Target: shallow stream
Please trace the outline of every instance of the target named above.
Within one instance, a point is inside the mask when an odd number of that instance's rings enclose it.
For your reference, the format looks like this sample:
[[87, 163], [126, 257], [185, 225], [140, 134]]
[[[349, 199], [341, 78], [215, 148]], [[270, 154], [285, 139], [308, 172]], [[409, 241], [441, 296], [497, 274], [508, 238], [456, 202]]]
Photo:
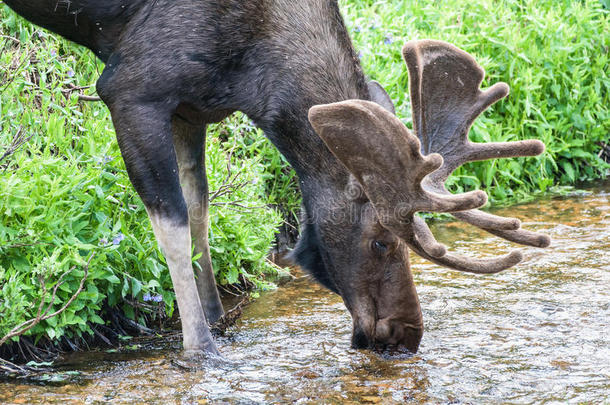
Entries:
[[[58, 374], [45, 383], [0, 382], [0, 403], [287, 403], [499, 403], [532, 403], [551, 402], [610, 403], [610, 185], [609, 181], [597, 187], [554, 198], [493, 210], [499, 214], [522, 218], [525, 227], [549, 234], [554, 239], [550, 249], [525, 248], [526, 262], [498, 275], [478, 276], [444, 269], [413, 256], [413, 267], [427, 327], [417, 356], [389, 358], [350, 349], [351, 319], [340, 299], [301, 275], [294, 282], [263, 295], [247, 308], [229, 336], [218, 340], [225, 361], [205, 361], [195, 366], [181, 359], [177, 340], [156, 348], [119, 353], [97, 352], [70, 355], [63, 363]], [[507, 251], [510, 244], [460, 223], [442, 223], [432, 228], [436, 235], [452, 249], [471, 255], [492, 255]]]

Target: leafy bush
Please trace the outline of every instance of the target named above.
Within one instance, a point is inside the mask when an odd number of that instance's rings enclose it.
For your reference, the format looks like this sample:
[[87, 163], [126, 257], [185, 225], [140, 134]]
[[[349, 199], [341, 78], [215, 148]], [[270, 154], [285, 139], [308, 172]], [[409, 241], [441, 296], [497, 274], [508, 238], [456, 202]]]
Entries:
[[[17, 33], [17, 41], [9, 39], [0, 44], [4, 49], [1, 54], [0, 155], [12, 145], [16, 134], [29, 140], [0, 163], [0, 336], [16, 325], [35, 316], [42, 291], [40, 280], [51, 290], [61, 274], [74, 267], [58, 290], [53, 308], [57, 309], [76, 291], [81, 279], [86, 258], [94, 252], [84, 290], [63, 314], [39, 324], [29, 332], [36, 337], [58, 338], [62, 336], [72, 337], [92, 332], [91, 325], [105, 322], [100, 316], [103, 305], [121, 308], [127, 316], [144, 324], [145, 320], [141, 312], [134, 311], [133, 302], [162, 299], [169, 313], [173, 312], [174, 296], [164, 260], [158, 249], [143, 205], [130, 184], [115, 140], [108, 110], [100, 103], [84, 103], [78, 101], [78, 84], [94, 83], [101, 67], [89, 52], [25, 23], [5, 8], [0, 8], [1, 33]], [[215, 199], [211, 208], [211, 228], [212, 256], [219, 284], [236, 283], [240, 274], [261, 287], [268, 286], [264, 279], [276, 270], [265, 258], [281, 219], [278, 213], [268, 206], [264, 184], [256, 181], [264, 175], [261, 159], [233, 155], [231, 169], [240, 186], [229, 195]], [[218, 189], [227, 177], [227, 158], [234, 143], [233, 132], [223, 142], [213, 138], [208, 142], [206, 157], [211, 191]], [[230, 205], [229, 201], [244, 201], [238, 206]]]
[[402, 45], [408, 40], [430, 38], [450, 42], [472, 54], [487, 73], [483, 88], [502, 80], [510, 85], [511, 93], [507, 99], [498, 103], [477, 120], [471, 132], [471, 141], [510, 141], [531, 138], [541, 139], [547, 145], [547, 152], [538, 158], [521, 158], [468, 164], [457, 171], [448, 184], [453, 192], [478, 188], [485, 189], [495, 202], [528, 198], [532, 193], [546, 190], [555, 185], [566, 185], [607, 175], [609, 166], [599, 158], [603, 146], [610, 146], [610, 79], [608, 75], [610, 38], [609, 12], [599, 0], [574, 1], [570, 0], [441, 0], [432, 2], [404, 1], [341, 0], [342, 9], [347, 14], [348, 28], [360, 53], [365, 71], [385, 86], [396, 104], [398, 114], [407, 124], [411, 122], [408, 94], [408, 75], [400, 53]]

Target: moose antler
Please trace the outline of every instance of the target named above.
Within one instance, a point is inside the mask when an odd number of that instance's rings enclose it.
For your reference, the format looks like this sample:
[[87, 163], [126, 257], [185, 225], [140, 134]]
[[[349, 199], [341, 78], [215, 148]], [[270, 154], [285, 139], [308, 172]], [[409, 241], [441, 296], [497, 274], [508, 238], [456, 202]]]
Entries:
[[523, 259], [519, 250], [493, 259], [473, 259], [447, 253], [446, 248], [437, 242], [424, 220], [415, 215], [420, 211], [453, 213], [457, 217], [507, 239], [535, 245], [549, 245], [545, 236], [519, 230], [519, 220], [498, 217], [475, 210], [486, 203], [487, 197], [483, 191], [477, 191], [456, 195], [451, 194], [443, 187], [447, 177], [464, 162], [499, 157], [535, 155], [541, 153], [545, 147], [538, 141], [524, 141], [512, 143], [473, 144], [468, 141], [467, 132], [475, 118], [490, 105], [508, 93], [508, 85], [499, 84], [482, 93], [479, 88], [484, 72], [469, 55], [451, 45], [437, 41], [408, 42], [403, 51], [409, 67], [415, 126], [419, 140], [393, 115], [375, 103], [359, 100], [351, 100], [327, 105], [315, 106], [310, 109], [309, 118], [314, 128], [332, 152], [356, 178], [376, 210], [381, 224], [402, 239], [419, 255], [436, 263], [458, 270], [477, 273], [495, 273], [513, 266]]
[[[407, 42], [403, 48], [403, 55], [408, 67], [414, 129], [422, 144], [423, 154], [438, 153], [444, 157], [444, 163], [441, 168], [424, 179], [424, 188], [443, 194], [451, 194], [444, 188], [445, 181], [454, 170], [466, 162], [498, 158], [540, 155], [544, 150], [544, 144], [537, 140], [479, 144], [470, 142], [468, 138], [469, 129], [476, 118], [492, 104], [508, 95], [509, 87], [504, 83], [498, 83], [482, 93], [479, 87], [484, 77], [485, 72], [469, 54], [450, 44], [441, 41], [424, 40]], [[547, 247], [551, 241], [547, 236], [519, 229], [520, 221], [514, 218], [505, 218], [485, 213], [478, 210], [473, 210], [452, 214], [457, 218], [503, 238], [517, 243], [539, 247]]]

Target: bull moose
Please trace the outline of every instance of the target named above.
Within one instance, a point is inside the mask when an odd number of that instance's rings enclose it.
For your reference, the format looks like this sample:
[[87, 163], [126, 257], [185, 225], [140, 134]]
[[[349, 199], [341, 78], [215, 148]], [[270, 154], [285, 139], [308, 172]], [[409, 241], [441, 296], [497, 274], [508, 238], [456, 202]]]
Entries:
[[[4, 0], [5, 4], [25, 18], [92, 50], [106, 65], [97, 83], [97, 92], [111, 112], [118, 142], [131, 182], [145, 204], [158, 244], [166, 257], [178, 303], [185, 350], [218, 353], [208, 326], [224, 315], [211, 264], [208, 241], [208, 188], [204, 163], [205, 125], [218, 122], [237, 110], [244, 112], [268, 137], [296, 170], [303, 199], [302, 233], [290, 257], [326, 287], [341, 296], [353, 319], [352, 345], [356, 348], [396, 348], [417, 351], [423, 332], [422, 314], [408, 260], [408, 249], [433, 262], [457, 270], [475, 273], [496, 273], [522, 261], [519, 251], [491, 259], [468, 258], [449, 253], [435, 238], [417, 212], [443, 212], [515, 243], [543, 247], [551, 243], [548, 237], [520, 229], [520, 220], [495, 216], [476, 210], [487, 202], [486, 192], [474, 191], [454, 196], [445, 189], [444, 182], [459, 165], [469, 161], [518, 156], [533, 156], [542, 153], [544, 146], [539, 140], [481, 144], [468, 141], [469, 128], [478, 115], [509, 92], [507, 84], [499, 83], [482, 92], [479, 88], [485, 74], [472, 57], [449, 43], [431, 40], [408, 41], [402, 52], [408, 68], [414, 132], [409, 131], [395, 115], [393, 103], [380, 84], [366, 80], [335, 0]], [[192, 242], [200, 269], [192, 269]]]

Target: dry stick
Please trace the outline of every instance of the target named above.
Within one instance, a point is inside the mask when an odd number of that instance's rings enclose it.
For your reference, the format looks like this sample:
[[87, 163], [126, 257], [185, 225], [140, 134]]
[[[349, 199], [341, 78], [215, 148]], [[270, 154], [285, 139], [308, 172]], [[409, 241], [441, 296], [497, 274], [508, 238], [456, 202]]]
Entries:
[[603, 159], [604, 154], [608, 154], [606, 155], [610, 156], [610, 143], [606, 144], [602, 142], [597, 143], [600, 147], [601, 148], [597, 156], [599, 157], [597, 158]]
[[10, 245], [0, 245], [0, 249], [17, 249], [26, 247], [30, 247], [37, 246], [42, 244], [46, 245], [50, 245], [50, 243], [46, 242], [34, 242], [30, 243], [18, 243]]
[[[3, 43], [0, 54], [4, 54], [5, 51], [7, 47], [9, 42], [7, 38]], [[9, 38], [11, 38], [3, 35], [0, 35], [0, 37], [5, 38], [5, 37]]]
[[79, 94], [78, 98], [80, 101], [91, 102], [96, 102], [101, 101], [101, 98], [98, 96], [91, 96]]
[[101, 101], [101, 98], [98, 96], [93, 96], [81, 94], [80, 93], [81, 90], [85, 90], [90, 88], [94, 86], [90, 85], [82, 86], [76, 86], [72, 84], [69, 84], [69, 88], [67, 89], [62, 89], [61, 91], [66, 97], [70, 96], [72, 92], [77, 91], [79, 92], [78, 97], [79, 101], [94, 102]]
[[251, 207], [242, 206], [236, 202], [232, 203], [216, 202], [212, 202], [218, 198], [230, 194], [246, 186], [251, 181], [244, 181], [238, 184], [237, 182], [241, 173], [232, 173], [232, 162], [231, 164], [232, 157], [236, 148], [236, 140], [228, 153], [226, 166], [227, 175], [218, 189], [213, 192], [209, 198], [210, 204], [214, 206], [223, 205], [231, 205], [243, 208], [249, 208]]
[[44, 281], [41, 277], [43, 291], [40, 304], [37, 313], [36, 317], [16, 326], [7, 334], [0, 339], [0, 346], [13, 337], [21, 335], [29, 330], [42, 321], [56, 316], [66, 310], [82, 291], [88, 275], [89, 265], [94, 255], [92, 252], [85, 266], [83, 278], [82, 278], [78, 289], [64, 305], [58, 310], [50, 314], [48, 314], [54, 302], [58, 288], [63, 282], [63, 278], [77, 267], [74, 266], [60, 276], [52, 291], [50, 302], [47, 307], [43, 310], [45, 299], [48, 292]]
[[242, 314], [243, 307], [249, 304], [250, 300], [249, 296], [244, 296], [234, 307], [229, 310], [218, 320], [212, 325], [211, 324], [212, 329], [222, 334], [224, 334], [229, 327], [235, 324], [237, 320]]
[[69, 98], [72, 93], [76, 91], [79, 91], [78, 97], [79, 101], [94, 102], [101, 101], [101, 98], [98, 96], [93, 96], [81, 94], [80, 95], [80, 91], [88, 89], [92, 87], [92, 85], [80, 86], [76, 86], [72, 84], [68, 84], [69, 88], [60, 90], [65, 97]]
[[15, 364], [7, 360], [0, 358], [0, 369], [10, 373], [17, 372], [24, 373], [28, 370]]
[[9, 35], [6, 35], [0, 34], [0, 38], [6, 39], [7, 41], [5, 42], [8, 42], [8, 40], [13, 40], [11, 41], [18, 43], [16, 44], [21, 44], [21, 41], [18, 39]]
[[[232, 201], [230, 202], [214, 202], [210, 204], [213, 206], [224, 206], [235, 211], [242, 212], [251, 212], [258, 209], [264, 209], [268, 207], [263, 205], [253, 206], [248, 206], [240, 203], [236, 201]], [[242, 201], [244, 200], [239, 200]]]
[[232, 171], [231, 160], [234, 150], [236, 147], [236, 140], [233, 145], [229, 152], [227, 159], [227, 163], [226, 167], [227, 171], [227, 175], [218, 189], [214, 192], [212, 194], [209, 199], [210, 202], [219, 197], [228, 193], [227, 189], [228, 191], [232, 187], [232, 183], [236, 180], [239, 175], [239, 172], [233, 177]]
[[26, 243], [25, 242], [21, 243], [15, 243], [21, 240], [26, 239], [28, 235], [19, 235], [13, 240], [13, 244], [0, 245], [0, 250], [3, 249], [15, 249], [27, 247], [37, 246], [42, 244], [43, 245], [49, 245], [52, 243], [46, 242], [38, 241]]
[[22, 127], [20, 127], [14, 137], [7, 149], [1, 157], [0, 155], [0, 163], [6, 158], [12, 154], [20, 147], [32, 138], [33, 135], [31, 135], [26, 138], [22, 133]]

